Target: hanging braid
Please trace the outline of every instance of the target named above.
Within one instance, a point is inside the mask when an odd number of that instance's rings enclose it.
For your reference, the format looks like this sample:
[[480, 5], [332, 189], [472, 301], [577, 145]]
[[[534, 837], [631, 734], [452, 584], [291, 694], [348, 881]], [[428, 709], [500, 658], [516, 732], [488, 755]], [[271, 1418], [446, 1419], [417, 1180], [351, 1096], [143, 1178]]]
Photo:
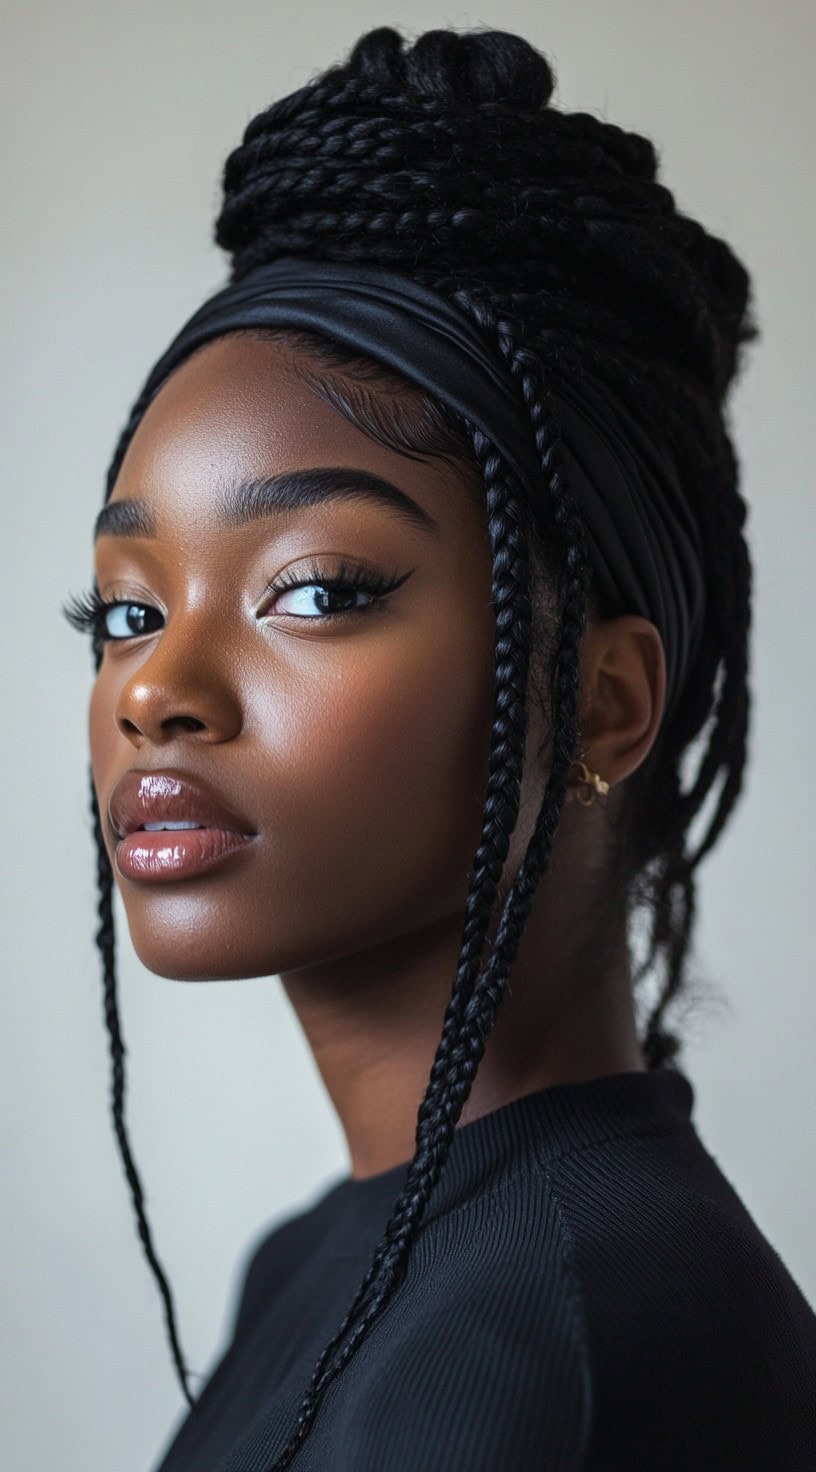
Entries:
[[173, 1357], [188, 1404], [192, 1407], [195, 1403], [187, 1384], [188, 1373], [184, 1364], [177, 1333], [171, 1292], [161, 1265], [156, 1255], [144, 1206], [143, 1188], [132, 1156], [124, 1120], [124, 1058], [126, 1050], [122, 1038], [118, 1008], [115, 966], [115, 937], [113, 907], [113, 873], [104, 842], [96, 793], [91, 774], [90, 789], [90, 804], [97, 855], [98, 911], [100, 924], [94, 936], [103, 961], [104, 1008], [110, 1046], [112, 1089], [111, 1094], [111, 1109], [116, 1137], [133, 1201], [140, 1239], [150, 1266], [157, 1280], [164, 1303], [166, 1325]]
[[[575, 748], [578, 694], [577, 655], [584, 624], [588, 572], [582, 532], [558, 464], [557, 443], [541, 441], [539, 449], [550, 480], [554, 519], [564, 538], [567, 589], [554, 675], [559, 708], [553, 733], [554, 760], [534, 832], [519, 873], [505, 901], [489, 963], [474, 983], [474, 975], [489, 926], [496, 889], [518, 813], [524, 743], [527, 723], [525, 691], [530, 655], [530, 628], [527, 560], [519, 533], [521, 497], [509, 490], [513, 477], [485, 435], [470, 426], [473, 448], [484, 477], [493, 560], [492, 594], [497, 616], [496, 671], [496, 713], [490, 742], [490, 772], [481, 841], [470, 880], [460, 961], [427, 1089], [418, 1113], [415, 1157], [373, 1260], [339, 1329], [318, 1360], [290, 1440], [273, 1467], [286, 1467], [307, 1434], [324, 1390], [342, 1370], [404, 1276], [408, 1254], [426, 1205], [448, 1154], [455, 1127], [468, 1096], [509, 977], [540, 876], [544, 872], [567, 789], [567, 773]], [[507, 770], [501, 775], [497, 764], [503, 753]]]
[[[253, 118], [224, 166], [224, 200], [214, 238], [232, 257], [231, 282], [282, 254], [388, 266], [455, 300], [500, 354], [531, 425], [541, 470], [541, 506], [530, 508], [510, 469], [487, 436], [411, 385], [423, 428], [418, 441], [391, 415], [391, 438], [407, 452], [447, 448], [481, 472], [493, 566], [491, 594], [496, 617], [495, 704], [481, 836], [470, 872], [458, 965], [427, 1087], [418, 1112], [415, 1155], [366, 1275], [341, 1325], [317, 1362], [289, 1440], [266, 1472], [283, 1472], [308, 1434], [325, 1388], [343, 1369], [397, 1289], [505, 992], [538, 883], [546, 872], [578, 740], [579, 650], [589, 606], [606, 615], [593, 584], [581, 516], [565, 477], [548, 385], [553, 370], [579, 384], [585, 371], [604, 380], [672, 454], [703, 539], [708, 605], [699, 653], [671, 719], [664, 719], [649, 755], [630, 778], [610, 841], [617, 902], [628, 926], [641, 908], [651, 916], [648, 947], [634, 984], [664, 968], [641, 1042], [648, 1069], [671, 1065], [682, 1045], [665, 1024], [667, 1010], [686, 984], [695, 914], [695, 869], [720, 836], [742, 789], [750, 714], [748, 676], [752, 573], [743, 531], [747, 510], [723, 413], [743, 345], [757, 335], [749, 310], [749, 276], [727, 245], [677, 210], [671, 192], [657, 180], [657, 157], [650, 140], [583, 113], [561, 113], [550, 106], [554, 78], [546, 59], [523, 39], [503, 32], [428, 31], [407, 48], [397, 31], [381, 26], [360, 38], [347, 59]], [[518, 816], [532, 664], [541, 654], [536, 610], [551, 595], [557, 603], [557, 632], [547, 647], [551, 766], [535, 827], [514, 882], [499, 904], [499, 883]], [[106, 919], [97, 937], [105, 962], [106, 1014], [114, 1045], [114, 1118], [147, 1256], [162, 1288], [175, 1361], [187, 1392], [167, 1286], [152, 1249], [122, 1121], [121, 1046], [115, 1002], [109, 876], [99, 861]], [[360, 360], [336, 343], [287, 329], [330, 374], [322, 389], [347, 416], [369, 428]], [[706, 832], [691, 851], [689, 827], [723, 775]], [[137, 403], [119, 442], [107, 479], [109, 492], [143, 405]], [[684, 759], [707, 740], [692, 785], [682, 787]], [[376, 416], [375, 434], [390, 420], [388, 406]], [[483, 956], [494, 916], [496, 938]]]

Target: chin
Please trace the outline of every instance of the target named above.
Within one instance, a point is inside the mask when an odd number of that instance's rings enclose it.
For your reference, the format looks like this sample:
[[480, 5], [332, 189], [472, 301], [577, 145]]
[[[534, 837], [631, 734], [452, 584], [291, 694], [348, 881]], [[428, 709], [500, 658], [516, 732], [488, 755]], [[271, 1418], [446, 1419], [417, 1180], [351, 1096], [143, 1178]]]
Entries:
[[193, 936], [142, 934], [139, 929], [131, 929], [131, 939], [136, 955], [144, 967], [152, 973], [169, 980], [199, 982], [238, 980], [275, 974], [274, 958], [267, 955], [253, 957], [242, 953], [240, 947], [220, 936], [220, 945], [204, 931], [199, 931]]

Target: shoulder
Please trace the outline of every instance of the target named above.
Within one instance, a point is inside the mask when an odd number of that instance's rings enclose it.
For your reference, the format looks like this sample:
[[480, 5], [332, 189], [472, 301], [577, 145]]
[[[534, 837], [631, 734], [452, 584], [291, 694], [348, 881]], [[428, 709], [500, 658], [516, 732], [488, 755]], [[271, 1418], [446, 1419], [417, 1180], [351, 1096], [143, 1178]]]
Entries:
[[282, 1285], [291, 1280], [298, 1270], [317, 1256], [336, 1223], [334, 1187], [330, 1186], [304, 1207], [288, 1214], [272, 1228], [266, 1227], [248, 1244], [238, 1268], [238, 1283], [230, 1337], [233, 1342], [244, 1336], [259, 1315], [271, 1306]]
[[[816, 1319], [782, 1263], [692, 1128], [623, 1135], [566, 1153], [461, 1206], [419, 1232], [405, 1280], [359, 1350], [360, 1361], [345, 1425], [355, 1447], [377, 1446], [379, 1466], [415, 1472], [544, 1472], [631, 1472], [632, 1467], [660, 1465], [662, 1472], [705, 1466], [715, 1472], [803, 1471], [816, 1463], [816, 1422], [811, 1388], [816, 1381]], [[355, 1466], [373, 1472], [363, 1454]]]
[[816, 1318], [785, 1266], [690, 1123], [676, 1130], [623, 1136], [553, 1162], [550, 1175], [581, 1296], [593, 1400], [593, 1450], [610, 1457], [609, 1467], [627, 1466], [626, 1457], [653, 1455], [662, 1443], [665, 1469], [701, 1464], [717, 1467], [801, 1469], [816, 1463], [816, 1412], [811, 1389], [816, 1380]]
[[[417, 1234], [405, 1277], [356, 1353], [357, 1367], [345, 1389], [344, 1437], [355, 1450], [354, 1466], [364, 1472], [395, 1468], [408, 1472], [543, 1472], [583, 1472], [590, 1425], [591, 1398], [581, 1305], [559, 1213], [546, 1178], [517, 1179], [427, 1223]], [[367, 1461], [368, 1448], [377, 1449], [374, 1461]]]

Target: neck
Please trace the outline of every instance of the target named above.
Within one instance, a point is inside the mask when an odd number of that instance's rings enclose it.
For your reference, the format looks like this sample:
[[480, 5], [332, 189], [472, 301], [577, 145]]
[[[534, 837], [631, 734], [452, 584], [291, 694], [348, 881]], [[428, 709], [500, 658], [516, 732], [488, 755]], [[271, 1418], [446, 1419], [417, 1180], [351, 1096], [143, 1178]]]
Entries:
[[[420, 931], [340, 960], [281, 975], [347, 1139], [353, 1178], [362, 1179], [413, 1158], [417, 1114], [427, 1084], [455, 974], [461, 939], [462, 914], [458, 912]], [[636, 1035], [628, 954], [610, 947], [609, 936], [577, 954], [564, 939], [584, 931], [566, 923], [558, 930], [544, 911], [531, 915], [494, 1025], [458, 1123], [463, 1125], [522, 1095], [563, 1083], [578, 1082], [607, 1074], [646, 1069]]]

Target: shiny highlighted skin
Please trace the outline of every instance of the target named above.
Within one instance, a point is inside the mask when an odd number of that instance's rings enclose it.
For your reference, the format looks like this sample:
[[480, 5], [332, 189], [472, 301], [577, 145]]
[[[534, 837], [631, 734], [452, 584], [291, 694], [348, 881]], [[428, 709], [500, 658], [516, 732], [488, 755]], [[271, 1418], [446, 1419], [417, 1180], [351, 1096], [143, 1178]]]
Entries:
[[124, 877], [151, 882], [173, 882], [198, 875], [211, 869], [230, 856], [249, 846], [259, 835], [239, 833], [216, 828], [198, 827], [184, 830], [165, 829], [154, 831], [136, 830], [118, 842], [115, 853], [117, 867]]

